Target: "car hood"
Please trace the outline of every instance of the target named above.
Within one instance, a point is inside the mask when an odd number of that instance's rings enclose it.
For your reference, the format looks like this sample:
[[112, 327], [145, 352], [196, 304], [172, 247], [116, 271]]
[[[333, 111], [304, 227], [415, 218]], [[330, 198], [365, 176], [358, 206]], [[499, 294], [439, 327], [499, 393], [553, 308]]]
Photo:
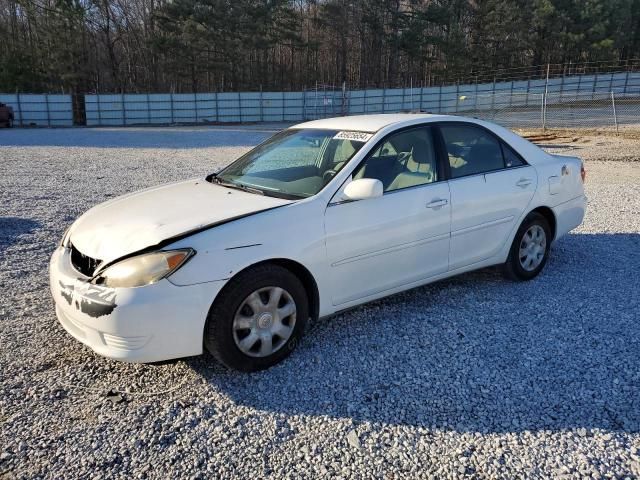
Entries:
[[69, 232], [69, 240], [82, 254], [108, 263], [121, 257], [159, 244], [168, 240], [211, 227], [230, 220], [291, 203], [292, 201], [227, 188], [208, 182], [204, 179], [195, 179], [161, 186], [122, 196], [96, 206], [85, 213], [73, 224]]

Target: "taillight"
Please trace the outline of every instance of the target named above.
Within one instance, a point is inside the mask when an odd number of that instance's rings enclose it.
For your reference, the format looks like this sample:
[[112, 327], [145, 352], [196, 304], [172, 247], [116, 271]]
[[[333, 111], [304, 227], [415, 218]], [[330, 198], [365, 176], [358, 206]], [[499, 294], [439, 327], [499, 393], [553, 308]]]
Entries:
[[580, 172], [582, 181], [584, 184], [586, 177], [586, 171], [584, 165], [584, 163], [581, 163], [581, 168]]

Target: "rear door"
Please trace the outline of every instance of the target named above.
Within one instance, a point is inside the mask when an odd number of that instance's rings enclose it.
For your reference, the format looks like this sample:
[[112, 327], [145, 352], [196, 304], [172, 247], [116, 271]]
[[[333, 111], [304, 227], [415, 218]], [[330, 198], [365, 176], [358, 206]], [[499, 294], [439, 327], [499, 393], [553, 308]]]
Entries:
[[449, 169], [449, 184], [451, 195], [451, 241], [449, 263], [450, 270], [468, 266], [487, 259], [497, 254], [507, 240], [509, 234], [528, 205], [536, 189], [537, 177], [535, 169], [527, 164], [515, 151], [487, 129], [471, 123], [457, 122], [441, 124], [439, 129], [447, 156]]
[[331, 278], [331, 292], [333, 305], [343, 305], [447, 271], [449, 242], [450, 202], [449, 187], [443, 176], [436, 157], [432, 129], [428, 127], [419, 127], [397, 133], [386, 140], [354, 171], [353, 178], [375, 178], [383, 182], [384, 196], [373, 199], [343, 202], [334, 201], [327, 207], [325, 215], [326, 245]]

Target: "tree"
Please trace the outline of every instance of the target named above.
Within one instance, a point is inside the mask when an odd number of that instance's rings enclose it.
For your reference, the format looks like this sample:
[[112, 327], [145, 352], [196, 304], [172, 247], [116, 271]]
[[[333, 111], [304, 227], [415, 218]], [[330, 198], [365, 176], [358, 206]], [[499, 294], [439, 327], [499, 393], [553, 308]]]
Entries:
[[270, 89], [275, 90], [299, 89], [319, 83], [385, 87], [420, 83], [429, 84], [481, 81], [544, 73], [548, 64], [583, 65], [587, 62], [628, 62], [640, 57], [640, 0], [45, 0], [0, 0], [0, 91], [64, 92], [191, 92]]

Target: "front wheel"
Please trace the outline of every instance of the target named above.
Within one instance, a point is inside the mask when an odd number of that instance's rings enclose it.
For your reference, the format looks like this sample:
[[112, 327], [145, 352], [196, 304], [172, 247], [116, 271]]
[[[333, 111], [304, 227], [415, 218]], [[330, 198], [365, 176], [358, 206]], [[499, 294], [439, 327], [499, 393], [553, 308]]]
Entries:
[[551, 230], [547, 221], [544, 216], [536, 212], [532, 212], [526, 217], [515, 235], [508, 258], [503, 267], [504, 275], [513, 280], [520, 281], [530, 280], [537, 276], [542, 270], [547, 262], [551, 240]]
[[304, 331], [309, 314], [307, 294], [302, 284], [296, 276], [288, 270], [277, 265], [266, 264], [242, 272], [227, 284], [214, 303], [209, 313], [204, 334], [204, 342], [207, 349], [218, 361], [230, 368], [242, 371], [255, 371], [267, 368], [283, 360], [297, 345]]

